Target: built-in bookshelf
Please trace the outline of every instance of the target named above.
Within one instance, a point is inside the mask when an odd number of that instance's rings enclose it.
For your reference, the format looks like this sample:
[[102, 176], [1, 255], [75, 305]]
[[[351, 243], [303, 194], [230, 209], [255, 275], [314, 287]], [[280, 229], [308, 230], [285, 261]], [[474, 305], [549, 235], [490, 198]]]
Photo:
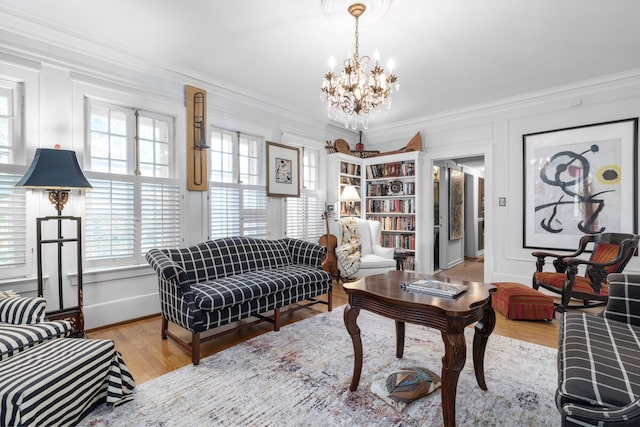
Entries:
[[381, 244], [386, 247], [415, 251], [416, 243], [416, 158], [393, 161], [386, 161], [385, 157], [380, 157], [370, 161], [377, 163], [366, 164], [366, 193], [365, 218], [381, 222], [382, 226], [382, 233]]
[[[339, 200], [346, 186], [354, 186], [362, 199], [361, 182], [362, 182], [361, 173], [362, 166], [357, 158], [355, 163], [346, 159], [345, 159], [339, 161], [339, 185], [338, 198]], [[339, 204], [339, 210], [340, 216], [344, 216], [348, 215], [355, 216], [361, 216], [361, 201], [348, 202], [342, 201]]]
[[[403, 264], [406, 270], [422, 271], [427, 266], [423, 260], [428, 252], [423, 246], [426, 240], [422, 236], [424, 226], [421, 222], [421, 217], [423, 198], [420, 192], [420, 174], [423, 167], [423, 154], [418, 151], [366, 158], [361, 159], [341, 154], [331, 154], [330, 159], [339, 175], [336, 198], [337, 201], [345, 185], [354, 185], [359, 192], [362, 201], [357, 203], [356, 216], [371, 220], [379, 221], [382, 225], [381, 246], [396, 248], [403, 255]], [[345, 202], [340, 202], [340, 216], [348, 215], [348, 210]]]

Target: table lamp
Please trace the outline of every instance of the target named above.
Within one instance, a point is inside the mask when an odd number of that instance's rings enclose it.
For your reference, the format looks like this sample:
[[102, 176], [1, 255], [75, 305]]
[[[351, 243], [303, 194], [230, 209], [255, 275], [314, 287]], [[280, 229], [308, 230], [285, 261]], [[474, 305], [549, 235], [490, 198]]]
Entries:
[[355, 202], [361, 200], [360, 196], [358, 192], [354, 186], [345, 186], [340, 197], [340, 202], [346, 202], [347, 212], [348, 216], [354, 216], [355, 212]]

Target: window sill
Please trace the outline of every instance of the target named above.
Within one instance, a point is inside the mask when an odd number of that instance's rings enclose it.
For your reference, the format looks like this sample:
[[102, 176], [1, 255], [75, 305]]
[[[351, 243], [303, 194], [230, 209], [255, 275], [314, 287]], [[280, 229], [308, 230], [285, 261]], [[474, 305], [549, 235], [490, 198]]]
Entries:
[[[83, 286], [90, 284], [95, 284], [105, 282], [146, 276], [155, 275], [155, 271], [148, 265], [140, 264], [142, 265], [138, 265], [119, 267], [113, 267], [87, 270], [83, 271]], [[68, 275], [73, 286], [77, 286], [77, 273], [73, 273]]]

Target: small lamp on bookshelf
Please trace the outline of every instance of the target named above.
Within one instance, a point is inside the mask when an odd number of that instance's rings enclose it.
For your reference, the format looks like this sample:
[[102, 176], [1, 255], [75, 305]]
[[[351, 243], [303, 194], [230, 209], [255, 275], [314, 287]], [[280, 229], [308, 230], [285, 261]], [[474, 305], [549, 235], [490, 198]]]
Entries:
[[345, 186], [340, 197], [340, 201], [345, 203], [346, 211], [348, 216], [355, 216], [355, 202], [360, 201], [361, 199], [356, 188], [353, 186]]

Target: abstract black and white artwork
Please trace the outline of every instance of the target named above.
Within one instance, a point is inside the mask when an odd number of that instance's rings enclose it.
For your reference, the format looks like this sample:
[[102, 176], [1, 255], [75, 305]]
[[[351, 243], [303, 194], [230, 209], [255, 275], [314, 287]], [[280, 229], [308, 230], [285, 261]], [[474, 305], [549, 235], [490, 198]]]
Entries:
[[575, 250], [580, 236], [587, 234], [598, 234], [604, 232], [636, 232], [637, 200], [636, 187], [638, 118], [528, 134], [523, 136], [524, 163], [523, 167], [524, 175], [524, 247]]

